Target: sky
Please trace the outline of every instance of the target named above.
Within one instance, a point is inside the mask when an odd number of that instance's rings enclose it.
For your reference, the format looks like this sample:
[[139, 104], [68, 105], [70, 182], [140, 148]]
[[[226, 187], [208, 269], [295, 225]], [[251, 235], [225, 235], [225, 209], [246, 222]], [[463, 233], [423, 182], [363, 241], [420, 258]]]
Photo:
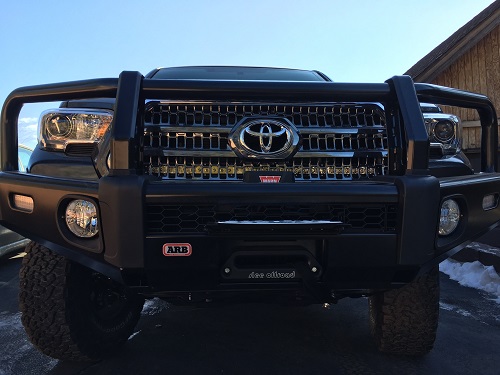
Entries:
[[[122, 70], [136, 70], [144, 74], [159, 66], [208, 65], [231, 65], [270, 66], [320, 70], [334, 80], [344, 82], [382, 82], [394, 75], [402, 74], [433, 49], [490, 4], [493, 0], [352, 0], [257, 0], [253, 1], [201, 0], [148, 0], [138, 1], [126, 0], [114, 1], [0, 0], [0, 99], [2, 103], [13, 89], [22, 86], [105, 77], [117, 77]], [[21, 114], [27, 130], [34, 130], [41, 106], [28, 105]]]

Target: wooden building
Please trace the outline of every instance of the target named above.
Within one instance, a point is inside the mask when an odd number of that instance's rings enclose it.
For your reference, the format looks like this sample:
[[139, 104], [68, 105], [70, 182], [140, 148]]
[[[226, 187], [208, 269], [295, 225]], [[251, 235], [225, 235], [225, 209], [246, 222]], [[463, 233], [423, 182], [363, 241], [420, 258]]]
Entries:
[[[485, 94], [491, 99], [500, 117], [500, 0], [496, 0], [489, 6], [419, 61], [405, 73], [413, 78], [415, 82], [426, 82]], [[446, 112], [456, 114], [462, 119], [463, 127], [463, 149], [467, 152], [477, 152], [480, 147], [480, 127], [477, 111], [457, 108], [443, 107]]]

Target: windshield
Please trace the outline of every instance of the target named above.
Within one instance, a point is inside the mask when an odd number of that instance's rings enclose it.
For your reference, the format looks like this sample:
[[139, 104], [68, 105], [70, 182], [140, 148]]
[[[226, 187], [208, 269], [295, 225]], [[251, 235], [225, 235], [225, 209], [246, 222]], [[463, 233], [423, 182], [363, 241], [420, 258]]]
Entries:
[[158, 70], [151, 78], [158, 79], [194, 79], [217, 80], [243, 80], [300, 81], [325, 81], [324, 77], [313, 71], [278, 68], [246, 67], [185, 67], [163, 68]]

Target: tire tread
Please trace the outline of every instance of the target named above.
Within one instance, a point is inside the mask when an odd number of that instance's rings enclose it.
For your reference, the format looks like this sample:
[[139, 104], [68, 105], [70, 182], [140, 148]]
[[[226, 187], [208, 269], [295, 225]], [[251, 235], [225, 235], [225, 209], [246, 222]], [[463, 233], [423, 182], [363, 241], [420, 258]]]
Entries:
[[81, 361], [91, 361], [99, 359], [108, 354], [125, 342], [132, 332], [139, 318], [142, 307], [142, 299], [138, 297], [131, 301], [122, 322], [118, 322], [114, 331], [108, 332], [96, 330], [89, 322], [88, 314], [82, 314], [82, 308], [84, 304], [81, 285], [85, 283], [85, 277], [89, 274], [90, 270], [72, 262], [39, 244], [32, 242], [26, 247], [26, 252], [20, 271], [19, 307], [22, 314], [21, 321], [31, 342], [43, 353], [51, 357], [64, 360]]
[[427, 274], [419, 276], [413, 281], [399, 289], [390, 290], [370, 297], [369, 301], [371, 333], [379, 350], [386, 353], [415, 356], [425, 355], [432, 349], [436, 336], [439, 314], [439, 272], [437, 266]]

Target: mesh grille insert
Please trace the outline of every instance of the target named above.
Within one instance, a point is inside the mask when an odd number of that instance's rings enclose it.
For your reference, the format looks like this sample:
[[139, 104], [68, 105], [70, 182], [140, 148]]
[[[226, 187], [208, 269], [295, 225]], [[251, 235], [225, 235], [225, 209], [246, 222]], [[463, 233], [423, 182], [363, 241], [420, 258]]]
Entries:
[[288, 204], [280, 204], [260, 205], [256, 204], [244, 205], [148, 205], [146, 216], [147, 223], [146, 227], [149, 235], [170, 233], [204, 232], [207, 225], [214, 224], [221, 221], [237, 220], [241, 221], [264, 220], [320, 220], [341, 221], [346, 224], [352, 229], [372, 229], [387, 232], [395, 231], [397, 221], [396, 205], [376, 204], [304, 204], [290, 203]]

